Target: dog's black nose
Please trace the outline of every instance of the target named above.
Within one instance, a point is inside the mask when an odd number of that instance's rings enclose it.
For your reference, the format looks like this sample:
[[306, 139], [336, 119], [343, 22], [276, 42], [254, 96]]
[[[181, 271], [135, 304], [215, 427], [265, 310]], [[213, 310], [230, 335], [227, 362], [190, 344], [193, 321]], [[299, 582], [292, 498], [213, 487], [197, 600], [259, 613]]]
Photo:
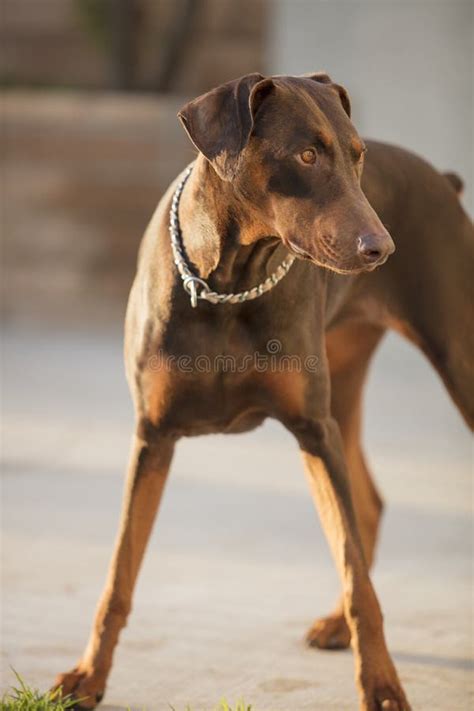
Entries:
[[383, 263], [394, 250], [395, 248], [392, 240], [388, 234], [380, 234], [370, 233], [358, 237], [357, 244], [359, 256], [368, 265], [375, 265]]

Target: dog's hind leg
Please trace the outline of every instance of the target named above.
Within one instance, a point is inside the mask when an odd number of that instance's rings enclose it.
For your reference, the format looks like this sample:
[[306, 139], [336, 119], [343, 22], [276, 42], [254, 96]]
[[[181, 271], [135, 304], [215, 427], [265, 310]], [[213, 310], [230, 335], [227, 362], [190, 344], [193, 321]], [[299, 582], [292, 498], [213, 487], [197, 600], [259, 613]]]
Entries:
[[[395, 320], [392, 325], [395, 330], [419, 348], [427, 357], [438, 373], [454, 403], [469, 429], [474, 432], [474, 340], [472, 336], [472, 324], [461, 333], [459, 329], [455, 327], [447, 329], [445, 337], [439, 330], [438, 326], [429, 320], [423, 324], [418, 323], [413, 326], [406, 320], [401, 321]], [[459, 331], [455, 336], [453, 331]]]
[[442, 296], [436, 294], [433, 299], [431, 313], [408, 313], [401, 316], [395, 314], [390, 324], [395, 330], [415, 345], [424, 353], [438, 373], [458, 410], [470, 430], [474, 430], [474, 299], [474, 293], [469, 297], [469, 290], [464, 290], [457, 281], [453, 276], [453, 283], [449, 287], [449, 298], [452, 310], [452, 318], [443, 321], [436, 313], [445, 309], [444, 304], [438, 312], [437, 307]]
[[133, 590], [164, 487], [172, 457], [175, 442], [167, 437], [145, 442], [140, 436], [135, 436], [129, 466], [119, 532], [105, 587], [98, 606], [89, 642], [79, 663], [71, 672], [59, 675], [55, 683], [55, 688], [62, 687], [63, 694], [73, 694], [80, 702], [80, 708], [93, 709], [103, 696], [107, 677], [111, 667], [113, 654], [121, 630], [125, 625], [131, 606]]
[[[331, 412], [339, 426], [343, 440], [346, 460], [349, 473], [353, 501], [360, 535], [367, 564], [370, 568], [373, 561], [379, 526], [383, 505], [367, 466], [361, 444], [361, 424], [363, 387], [370, 359], [384, 332], [381, 327], [349, 320], [325, 334], [331, 379]], [[342, 599], [337, 605], [333, 613], [326, 617], [317, 619], [307, 634], [307, 641], [310, 646], [326, 649], [344, 649], [350, 645], [350, 631], [345, 619]]]
[[413, 249], [407, 238], [398, 245], [392, 262], [387, 263], [386, 283], [382, 285], [378, 298], [386, 301], [389, 312], [388, 325], [406, 337], [423, 351], [439, 374], [459, 411], [470, 428], [474, 429], [474, 230], [471, 222], [458, 203], [456, 196], [447, 196], [444, 201], [443, 210], [430, 226], [418, 235], [417, 250]]

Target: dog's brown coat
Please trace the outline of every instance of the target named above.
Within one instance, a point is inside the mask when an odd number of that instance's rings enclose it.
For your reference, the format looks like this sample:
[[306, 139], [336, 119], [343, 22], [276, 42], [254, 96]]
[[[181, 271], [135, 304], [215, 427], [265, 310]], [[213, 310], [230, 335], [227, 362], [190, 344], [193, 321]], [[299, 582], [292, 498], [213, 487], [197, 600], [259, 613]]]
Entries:
[[[174, 185], [163, 198], [145, 236], [126, 318], [126, 369], [136, 408], [137, 421], [118, 542], [88, 646], [77, 667], [56, 681], [90, 708], [102, 697], [117, 638], [130, 610], [132, 592], [177, 439], [201, 433], [242, 431], [258, 425], [265, 417], [276, 417], [294, 434], [300, 446], [308, 479], [343, 585], [343, 598], [334, 615], [315, 623], [308, 635], [309, 643], [322, 647], [345, 647], [352, 638], [361, 709], [404, 711], [410, 709], [385, 644], [381, 612], [367, 572], [373, 558], [382, 504], [366, 466], [360, 442], [361, 395], [369, 361], [386, 328], [394, 328], [415, 342], [431, 360], [468, 423], [473, 424], [472, 358], [474, 350], [472, 323], [474, 248], [472, 227], [450, 183], [422, 160], [398, 148], [371, 142], [360, 190], [363, 145], [349, 119], [350, 105], [346, 92], [323, 74], [302, 78], [248, 76], [212, 91], [184, 108], [181, 116], [193, 140], [201, 151], [182, 197], [180, 218], [186, 250], [196, 269], [216, 290], [237, 291], [254, 286], [280, 263], [290, 248], [302, 257], [274, 290], [254, 302], [222, 306], [202, 303], [193, 311], [174, 267], [168, 236], [168, 213]], [[278, 338], [285, 354], [320, 358], [317, 373], [184, 372], [150, 367], [156, 353], [211, 357], [225, 353], [238, 357], [265, 350], [266, 342]], [[357, 247], [359, 237], [369, 233], [376, 242], [380, 262], [393, 250], [386, 224], [398, 248], [384, 267], [370, 274]], [[317, 166], [303, 166], [298, 157], [309, 144], [318, 150]]]

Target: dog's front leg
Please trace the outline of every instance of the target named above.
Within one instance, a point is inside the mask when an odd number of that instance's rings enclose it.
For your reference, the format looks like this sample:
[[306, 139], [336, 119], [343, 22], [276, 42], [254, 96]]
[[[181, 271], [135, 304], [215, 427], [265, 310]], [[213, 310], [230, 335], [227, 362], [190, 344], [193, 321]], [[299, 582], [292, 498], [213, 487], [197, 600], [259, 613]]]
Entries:
[[356, 678], [360, 694], [360, 711], [409, 711], [410, 707], [407, 701], [385, 643], [381, 610], [370, 580], [358, 532], [352, 503], [348, 478], [343, 455], [343, 445], [337, 424], [332, 418], [304, 425], [304, 432], [295, 432], [299, 440], [312, 494], [320, 514], [322, 524], [342, 581], [345, 613], [351, 632], [356, 668]]
[[76, 699], [80, 699], [81, 708], [92, 709], [102, 698], [112, 662], [113, 653], [121, 630], [124, 626], [131, 608], [132, 594], [145, 549], [162, 495], [173, 453], [174, 443], [170, 438], [160, 438], [148, 443], [136, 435], [133, 442], [118, 536], [105, 587], [98, 606], [88, 645], [78, 664], [71, 672], [59, 675], [55, 682], [55, 688], [61, 686], [64, 694], [72, 693]]

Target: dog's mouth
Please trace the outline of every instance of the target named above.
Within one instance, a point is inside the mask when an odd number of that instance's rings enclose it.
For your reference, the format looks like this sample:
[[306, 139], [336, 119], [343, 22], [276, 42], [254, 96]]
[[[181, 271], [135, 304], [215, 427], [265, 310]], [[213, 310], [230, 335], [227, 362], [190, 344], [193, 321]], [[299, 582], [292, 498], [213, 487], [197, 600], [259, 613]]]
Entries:
[[386, 262], [391, 253], [381, 254], [376, 258], [366, 261], [354, 254], [350, 259], [343, 259], [327, 240], [322, 240], [322, 244], [318, 254], [312, 254], [291, 239], [287, 239], [285, 242], [287, 249], [295, 255], [298, 259], [302, 259], [318, 266], [336, 273], [349, 275], [362, 274], [366, 272], [372, 272]]
[[295, 244], [292, 240], [288, 239], [284, 241], [287, 249], [299, 259], [310, 262], [314, 265], [321, 267], [342, 275], [356, 275], [367, 272], [372, 272], [379, 266], [386, 261], [386, 258], [379, 262], [372, 264], [366, 264], [362, 265], [355, 260], [345, 262], [339, 259], [334, 249], [331, 249], [331, 254], [324, 254], [316, 256], [311, 254], [299, 245]]
[[314, 261], [314, 258], [305, 250], [295, 243], [288, 239], [289, 240], [285, 240], [287, 248], [298, 258], [310, 261]]

